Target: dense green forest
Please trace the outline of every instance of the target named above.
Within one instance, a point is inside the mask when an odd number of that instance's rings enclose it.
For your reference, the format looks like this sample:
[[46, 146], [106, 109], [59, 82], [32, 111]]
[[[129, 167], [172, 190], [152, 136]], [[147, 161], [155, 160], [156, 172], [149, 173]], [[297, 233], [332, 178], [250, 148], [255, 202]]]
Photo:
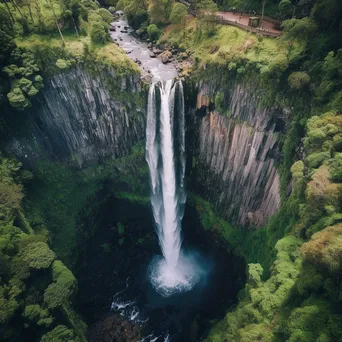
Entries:
[[[247, 82], [251, 80], [262, 90], [265, 105], [272, 103], [291, 109], [288, 132], [281, 138], [282, 156], [277, 166], [281, 176], [281, 209], [264, 228], [245, 230], [232, 226], [216, 214], [213, 205], [193, 193], [188, 201], [197, 209], [203, 229], [218, 233], [225, 242], [248, 262], [247, 283], [239, 295], [239, 304], [230, 310], [223, 320], [214, 323], [206, 340], [214, 342], [229, 341], [310, 341], [329, 342], [342, 341], [342, 30], [342, 2], [338, 0], [220, 0], [193, 0], [190, 5], [196, 16], [189, 15], [184, 4], [168, 0], [105, 0], [100, 3], [90, 0], [1, 0], [0, 7], [0, 119], [1, 146], [8, 137], [5, 123], [8, 115], [21, 117], [44, 89], [44, 79], [82, 64], [91, 71], [94, 65], [113, 66], [120, 75], [139, 73], [138, 68], [117, 45], [110, 42], [108, 30], [115, 10], [124, 10], [129, 22], [139, 35], [146, 34], [156, 46], [172, 46], [194, 62], [181, 72], [189, 84], [211, 77]], [[118, 164], [82, 171], [70, 171], [63, 165], [40, 164], [33, 172], [24, 169], [16, 159], [2, 151], [0, 155], [0, 341], [87, 341], [87, 327], [73, 305], [78, 283], [71, 270], [74, 266], [70, 256], [77, 234], [73, 214], [67, 211], [71, 203], [81, 207], [87, 198], [101, 187], [97, 181], [107, 177], [120, 178], [110, 170]], [[218, 24], [214, 15], [217, 10], [232, 10], [261, 13], [281, 20], [282, 36], [276, 39], [251, 34], [237, 28]], [[146, 174], [146, 168], [139, 166], [138, 171], [132, 166], [142, 162], [143, 148], [137, 147], [130, 157], [119, 160], [126, 172]], [[130, 185], [130, 194], [122, 192], [122, 196], [137, 201], [146, 201], [139, 177], [121, 180]], [[224, 94], [218, 91], [210, 100], [220, 114], [229, 116]], [[67, 227], [53, 244], [53, 223]], [[38, 180], [42, 186], [25, 199], [33, 179]], [[47, 209], [52, 197], [57, 208]], [[88, 182], [89, 175], [94, 173], [96, 182]], [[36, 212], [38, 202], [44, 214]]]

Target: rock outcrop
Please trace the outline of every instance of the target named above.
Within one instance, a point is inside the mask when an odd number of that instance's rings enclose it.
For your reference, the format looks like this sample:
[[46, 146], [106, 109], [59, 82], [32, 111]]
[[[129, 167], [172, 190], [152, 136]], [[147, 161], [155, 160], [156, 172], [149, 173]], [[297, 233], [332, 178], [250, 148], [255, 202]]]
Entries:
[[5, 148], [23, 162], [25, 166], [32, 167], [36, 161], [46, 158], [58, 160], [72, 159], [81, 166], [88, 162], [96, 162], [106, 157], [119, 157], [127, 154], [133, 145], [144, 139], [145, 133], [146, 109], [146, 93], [142, 90], [139, 75], [120, 76], [110, 67], [89, 72], [80, 67], [53, 76], [45, 82], [45, 87], [34, 106], [20, 115], [20, 122], [9, 119], [8, 126], [10, 140]]
[[[284, 118], [285, 114], [283, 110], [278, 108], [259, 108], [260, 98], [257, 93], [244, 85], [232, 82], [228, 87], [219, 88], [213, 87], [210, 83], [198, 85], [197, 105], [196, 114], [193, 113], [192, 117], [195, 133], [193, 156], [196, 166], [193, 173], [193, 184], [194, 190], [214, 204], [219, 213], [232, 222], [245, 227], [252, 226], [256, 227], [266, 224], [269, 217], [276, 213], [280, 206], [280, 190], [279, 175], [275, 164], [280, 155], [279, 145], [277, 137], [285, 128]], [[224, 95], [224, 107], [228, 110], [221, 114], [210, 100], [217, 94], [218, 90]]]

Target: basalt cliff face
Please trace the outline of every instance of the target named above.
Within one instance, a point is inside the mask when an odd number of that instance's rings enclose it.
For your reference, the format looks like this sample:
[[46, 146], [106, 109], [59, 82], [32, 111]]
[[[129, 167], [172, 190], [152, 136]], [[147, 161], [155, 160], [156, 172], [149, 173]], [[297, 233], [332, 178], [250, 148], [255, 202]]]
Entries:
[[[256, 227], [266, 224], [269, 217], [276, 213], [280, 206], [280, 189], [279, 174], [275, 165], [277, 159], [281, 157], [280, 148], [277, 137], [286, 130], [286, 112], [280, 108], [274, 107], [265, 108], [261, 106], [261, 95], [246, 84], [232, 82], [223, 86], [210, 81], [197, 84], [197, 108], [191, 110], [190, 120], [194, 128], [192, 134], [193, 138], [191, 143], [193, 156], [192, 186], [195, 191], [215, 205], [219, 213], [230, 221], [244, 227]], [[220, 94], [220, 108], [215, 109], [214, 100]]]
[[[190, 188], [215, 205], [218, 212], [229, 221], [245, 227], [264, 225], [280, 206], [279, 174], [275, 165], [277, 160], [281, 155], [278, 136], [286, 130], [286, 114], [284, 110], [275, 106], [265, 108], [261, 106], [261, 94], [246, 83], [217, 81], [216, 79], [198, 83], [190, 96], [197, 95], [197, 104], [191, 107], [187, 122], [187, 149], [193, 160], [192, 168], [188, 165], [191, 176]], [[39, 160], [46, 158], [56, 160], [71, 160], [77, 163], [80, 167], [88, 163], [100, 162], [107, 157], [117, 158], [128, 154], [132, 146], [145, 140], [147, 92], [137, 75], [118, 76], [114, 69], [108, 68], [90, 72], [81, 66], [53, 76], [46, 80], [45, 87], [33, 107], [19, 116], [15, 115], [7, 124], [10, 137], [6, 149], [17, 157], [27, 167], [31, 167]], [[217, 94], [221, 94], [221, 106], [215, 109], [214, 103]]]
[[20, 115], [20, 123], [12, 121], [8, 123], [9, 140], [6, 149], [12, 153], [28, 167], [33, 166], [36, 161], [46, 158], [57, 160], [64, 160], [69, 157], [80, 166], [90, 162], [97, 162], [106, 157], [119, 157], [127, 154], [133, 145], [144, 139], [146, 116], [145, 90], [143, 89], [138, 75], [120, 76], [110, 67], [89, 72], [84, 67], [78, 67], [71, 70], [53, 76], [45, 81], [45, 86], [33, 107]]

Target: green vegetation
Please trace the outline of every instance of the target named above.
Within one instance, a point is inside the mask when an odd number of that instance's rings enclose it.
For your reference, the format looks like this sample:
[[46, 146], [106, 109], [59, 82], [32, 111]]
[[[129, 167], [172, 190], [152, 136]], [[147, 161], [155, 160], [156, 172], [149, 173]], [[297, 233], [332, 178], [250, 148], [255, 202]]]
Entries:
[[[287, 208], [294, 207], [299, 208], [298, 218], [291, 226], [286, 235], [275, 244], [276, 258], [272, 265], [270, 275], [266, 281], [260, 280], [264, 269], [258, 264], [249, 264], [249, 279], [241, 296], [239, 304], [235, 310], [227, 314], [224, 320], [215, 325], [206, 341], [248, 341], [252, 340], [269, 341], [318, 341], [339, 341], [342, 335], [342, 330], [338, 323], [342, 318], [341, 306], [342, 292], [340, 277], [342, 270], [341, 254], [342, 250], [342, 207], [340, 199], [342, 195], [341, 160], [342, 147], [340, 141], [342, 130], [342, 116], [331, 111], [319, 116], [315, 116], [308, 120], [306, 136], [304, 142], [306, 156], [304, 160], [295, 162], [291, 168], [294, 184], [293, 192], [286, 201]], [[239, 241], [234, 240], [233, 229], [227, 225], [221, 228], [233, 245]], [[242, 254], [249, 257], [249, 251], [242, 250]], [[249, 245], [247, 238], [243, 248]], [[265, 231], [270, 231], [271, 222]], [[282, 216], [282, 211], [277, 216]]]
[[147, 31], [149, 38], [151, 41], [155, 41], [159, 38], [160, 34], [160, 30], [158, 28], [155, 24], [152, 24], [147, 27]]
[[[36, 227], [48, 226], [51, 234], [51, 239], [53, 248], [58, 257], [69, 267], [73, 268], [77, 260], [77, 254], [75, 247], [83, 235], [88, 233], [82, 231], [79, 221], [84, 209], [103, 188], [109, 182], [115, 196], [133, 201], [148, 203], [148, 172], [144, 157], [144, 148], [139, 145], [132, 148], [131, 154], [125, 157], [107, 161], [99, 165], [94, 165], [80, 170], [77, 165], [66, 165], [60, 162], [40, 161], [33, 170], [34, 178], [28, 186], [28, 193], [25, 203], [30, 221]], [[117, 189], [125, 190], [120, 193]]]
[[181, 24], [185, 23], [186, 18], [187, 14], [187, 9], [185, 5], [181, 3], [175, 3], [172, 5], [172, 9], [170, 15], [170, 23], [173, 24]]
[[[1, 340], [6, 341], [18, 340], [22, 341], [43, 340], [52, 341], [48, 336], [53, 335], [59, 324], [64, 324], [67, 331], [79, 341], [86, 341], [85, 336], [86, 325], [73, 313], [71, 297], [76, 293], [76, 280], [70, 271], [60, 260], [56, 260], [55, 254], [48, 245], [47, 231], [41, 227], [35, 229], [30, 226], [30, 222], [26, 219], [22, 210], [22, 200], [24, 196], [22, 182], [24, 173], [21, 172], [19, 162], [0, 156], [0, 253], [0, 322]], [[79, 327], [76, 332], [73, 328], [74, 324]], [[56, 303], [63, 305], [64, 309], [60, 308]], [[33, 337], [31, 328], [35, 328]], [[21, 229], [22, 224], [26, 229]]]
[[21, 110], [31, 106], [33, 99], [43, 87], [46, 74], [70, 68], [76, 64], [83, 62], [98, 62], [102, 65], [110, 65], [120, 70], [120, 73], [138, 73], [138, 68], [125, 54], [118, 46], [109, 42], [108, 27], [114, 16], [107, 10], [100, 7], [95, 1], [87, 0], [79, 1], [35, 0], [25, 2], [5, 1], [0, 4], [0, 31], [1, 35], [0, 54], [0, 79], [2, 86], [0, 90], [0, 103], [9, 104], [14, 108]]

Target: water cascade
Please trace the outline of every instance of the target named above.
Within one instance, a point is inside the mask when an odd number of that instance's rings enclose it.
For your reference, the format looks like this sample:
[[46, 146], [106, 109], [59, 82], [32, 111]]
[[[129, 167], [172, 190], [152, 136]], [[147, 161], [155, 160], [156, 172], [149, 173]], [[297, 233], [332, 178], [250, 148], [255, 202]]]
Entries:
[[153, 286], [158, 293], [166, 297], [178, 292], [189, 291], [199, 280], [200, 273], [196, 269], [195, 264], [191, 257], [182, 253], [181, 221], [183, 217], [186, 194], [184, 185], [185, 163], [185, 128], [183, 87], [181, 81], [168, 80], [164, 83], [159, 82], [152, 84], [149, 91], [146, 136], [146, 158], [149, 167], [151, 180], [151, 204], [160, 246], [163, 256], [155, 257], [152, 261], [149, 268], [150, 279]]

